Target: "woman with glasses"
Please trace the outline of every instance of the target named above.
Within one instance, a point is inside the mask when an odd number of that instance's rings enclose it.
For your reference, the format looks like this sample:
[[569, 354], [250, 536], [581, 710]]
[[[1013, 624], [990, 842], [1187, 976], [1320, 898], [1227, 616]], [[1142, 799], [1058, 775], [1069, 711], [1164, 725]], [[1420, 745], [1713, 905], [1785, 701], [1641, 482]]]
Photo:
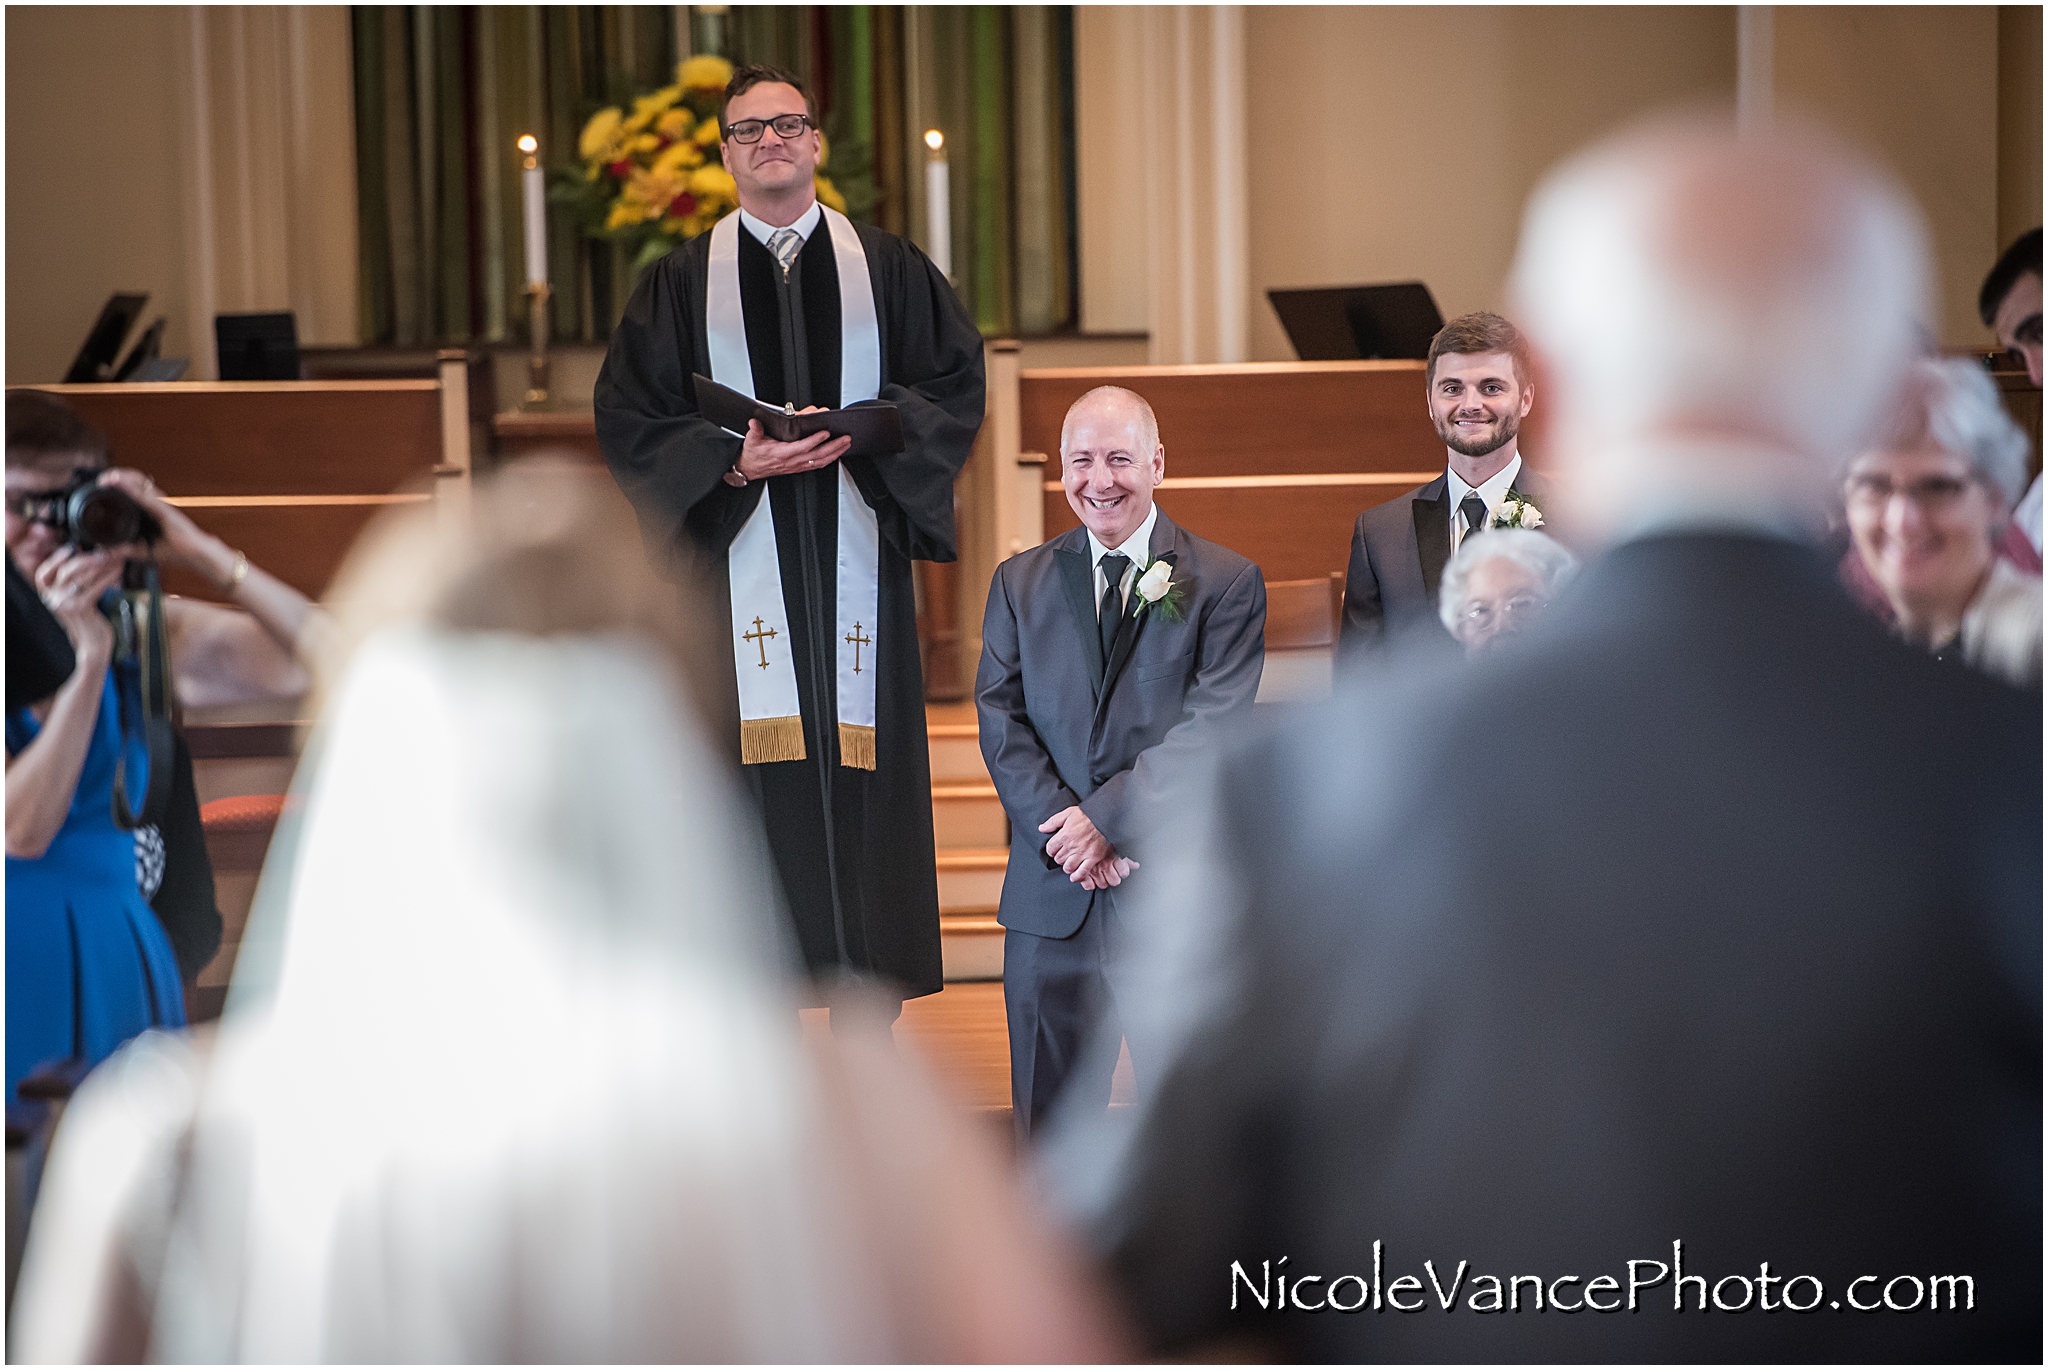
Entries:
[[1444, 569], [1439, 595], [1439, 614], [1445, 625], [1471, 658], [1494, 652], [1532, 625], [1579, 567], [1578, 559], [1553, 538], [1535, 530], [1502, 527], [1468, 539]]
[[[172, 946], [138, 886], [135, 836], [116, 822], [113, 803], [117, 775], [126, 780], [132, 804], [141, 807], [144, 778], [138, 727], [131, 746], [123, 747], [123, 714], [137, 714], [135, 681], [115, 665], [113, 627], [100, 606], [103, 596], [121, 583], [124, 548], [82, 551], [48, 526], [33, 504], [39, 491], [63, 486], [79, 466], [104, 464], [104, 445], [69, 409], [8, 395], [6, 543], [11, 565], [62, 628], [70, 652], [55, 643], [41, 681], [10, 700], [6, 720], [6, 1102], [13, 1115], [21, 1078], [45, 1065], [90, 1066], [150, 1026], [184, 1024], [183, 985]], [[11, 603], [10, 617], [22, 622], [35, 605]]]
[[324, 620], [307, 600], [198, 527], [138, 471], [110, 470], [106, 437], [60, 399], [22, 389], [6, 396], [5, 536], [16, 600], [9, 617], [25, 621], [40, 599], [70, 645], [35, 685], [10, 694], [7, 716], [6, 885], [7, 1103], [24, 1076], [54, 1062], [87, 1069], [145, 1028], [184, 1023], [184, 982], [210, 959], [221, 935], [192, 790], [180, 784], [174, 750], [173, 805], [159, 840], [138, 850], [138, 832], [117, 823], [113, 803], [118, 775], [133, 808], [142, 808], [147, 779], [138, 672], [114, 659], [113, 633], [101, 600], [120, 583], [125, 561], [151, 552], [137, 545], [81, 550], [68, 510], [82, 476], [123, 492], [156, 526], [154, 555], [214, 579], [234, 608], [171, 597], [163, 605], [174, 695], [186, 707], [303, 693], [308, 679], [292, 652]]
[[1998, 543], [2029, 474], [2027, 439], [2002, 408], [1994, 384], [1980, 367], [1964, 359], [1926, 360], [1914, 372], [1898, 429], [1889, 441], [1854, 461], [1844, 482], [1847, 516], [1855, 548], [1893, 610], [1899, 635], [1944, 660], [1959, 660], [2019, 686], [2039, 688], [2042, 667], [2042, 584], [1997, 556]]

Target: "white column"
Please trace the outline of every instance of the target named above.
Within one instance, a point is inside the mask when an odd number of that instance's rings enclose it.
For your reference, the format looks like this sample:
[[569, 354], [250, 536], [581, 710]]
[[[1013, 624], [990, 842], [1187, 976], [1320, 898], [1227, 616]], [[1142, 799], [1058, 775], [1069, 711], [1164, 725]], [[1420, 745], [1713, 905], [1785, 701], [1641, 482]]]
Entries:
[[177, 57], [177, 97], [183, 123], [189, 322], [184, 348], [191, 358], [191, 379], [210, 379], [217, 374], [213, 319], [217, 313], [291, 310], [303, 344], [347, 345], [357, 341], [357, 254], [352, 49], [348, 11], [342, 7], [192, 7], [185, 11]]
[[1134, 173], [1133, 162], [1162, 155], [1163, 147], [1151, 122], [1146, 91], [1149, 67], [1145, 54], [1148, 25], [1145, 8], [1119, 5], [1086, 5], [1074, 7], [1075, 122], [1080, 328], [1085, 333], [1147, 332], [1151, 326], [1151, 264], [1154, 248], [1147, 175]]
[[1148, 141], [1146, 210], [1151, 274], [1150, 306], [1151, 360], [1161, 364], [1241, 361], [1246, 357], [1249, 279], [1243, 13], [1241, 7], [1172, 6], [1143, 10], [1148, 30], [1142, 53]]
[[1214, 228], [1215, 362], [1243, 363], [1248, 353], [1249, 270], [1248, 233], [1249, 167], [1247, 157], [1247, 132], [1245, 17], [1242, 5], [1220, 5], [1210, 10], [1211, 114], [1214, 128], [1209, 142], [1214, 165]]

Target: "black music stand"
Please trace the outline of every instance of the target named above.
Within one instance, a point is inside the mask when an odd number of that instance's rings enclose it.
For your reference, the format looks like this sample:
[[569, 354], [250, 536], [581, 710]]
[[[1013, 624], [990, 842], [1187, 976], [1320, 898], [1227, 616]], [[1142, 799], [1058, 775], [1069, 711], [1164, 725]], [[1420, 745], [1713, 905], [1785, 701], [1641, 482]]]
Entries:
[[166, 325], [166, 319], [160, 316], [151, 323], [111, 377], [115, 382], [125, 382], [137, 379], [138, 375], [146, 364], [158, 360], [161, 341]]
[[64, 378], [66, 384], [106, 382], [112, 377], [122, 343], [149, 299], [148, 293], [117, 292], [109, 298], [87, 339]]
[[1425, 359], [1432, 340], [1444, 321], [1427, 287], [1421, 281], [1378, 285], [1267, 291], [1269, 299], [1301, 360]]
[[216, 315], [215, 323], [219, 378], [223, 380], [300, 380], [301, 369], [294, 316], [291, 312]]

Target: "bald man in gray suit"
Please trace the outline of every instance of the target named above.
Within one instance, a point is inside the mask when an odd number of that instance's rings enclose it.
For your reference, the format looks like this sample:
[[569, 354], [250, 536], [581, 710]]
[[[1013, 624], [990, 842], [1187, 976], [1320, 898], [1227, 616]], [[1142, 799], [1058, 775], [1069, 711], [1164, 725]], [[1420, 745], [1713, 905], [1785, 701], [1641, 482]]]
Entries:
[[[1002, 563], [991, 583], [976, 690], [982, 751], [1011, 822], [1012, 842], [998, 918], [1006, 929], [1004, 975], [1017, 1135], [1027, 1139], [1063, 1090], [1106, 1108], [1114, 1065], [1123, 900], [1174, 856], [1175, 839], [1154, 829], [1194, 762], [1246, 722], [1262, 673], [1265, 594], [1260, 569], [1240, 555], [1178, 527], [1152, 500], [1166, 461], [1150, 405], [1130, 391], [1104, 386], [1078, 399], [1062, 425], [1062, 481], [1082, 526]], [[1133, 1067], [1144, 1071], [1144, 1043], [1132, 1042]], [[1084, 1061], [1085, 1048], [1104, 1037], [1109, 1049]]]

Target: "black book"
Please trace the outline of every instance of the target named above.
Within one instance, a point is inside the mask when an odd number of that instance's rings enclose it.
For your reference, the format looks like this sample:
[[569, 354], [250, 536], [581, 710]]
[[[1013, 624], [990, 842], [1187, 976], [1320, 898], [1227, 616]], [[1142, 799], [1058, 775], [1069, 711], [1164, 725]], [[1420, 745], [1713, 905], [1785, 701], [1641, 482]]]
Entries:
[[848, 407], [801, 414], [761, 402], [696, 373], [693, 378], [699, 411], [705, 417], [730, 432], [744, 436], [749, 420], [757, 420], [768, 437], [781, 442], [794, 442], [819, 432], [852, 437], [853, 443], [848, 455], [870, 457], [890, 455], [904, 451], [904, 440], [898, 407], [881, 401], [867, 401]]

